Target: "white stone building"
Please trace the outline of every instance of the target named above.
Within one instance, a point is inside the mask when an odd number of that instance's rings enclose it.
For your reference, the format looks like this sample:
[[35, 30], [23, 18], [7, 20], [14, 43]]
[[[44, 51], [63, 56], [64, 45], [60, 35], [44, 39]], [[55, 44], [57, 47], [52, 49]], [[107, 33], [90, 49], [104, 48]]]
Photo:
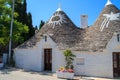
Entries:
[[30, 39], [14, 49], [16, 66], [24, 69], [38, 71], [42, 71], [49, 70], [53, 72], [56, 72], [59, 68], [60, 66], [64, 66], [65, 62], [63, 52], [67, 49], [69, 48], [76, 57], [74, 61], [74, 66], [75, 74], [78, 75], [94, 76], [103, 77], [109, 77], [111, 78], [116, 77], [120, 77], [120, 10], [108, 0], [107, 4], [106, 5], [94, 24], [88, 28], [83, 29], [76, 27], [68, 17], [60, 8], [53, 14], [49, 20], [41, 29], [38, 33], [37, 33]]

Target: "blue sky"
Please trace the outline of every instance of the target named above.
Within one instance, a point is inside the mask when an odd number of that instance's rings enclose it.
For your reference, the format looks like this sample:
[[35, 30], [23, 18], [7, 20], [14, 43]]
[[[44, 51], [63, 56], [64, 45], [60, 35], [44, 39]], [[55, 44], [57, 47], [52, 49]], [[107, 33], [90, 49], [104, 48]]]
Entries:
[[[107, 2], [107, 0], [27, 0], [27, 11], [30, 12], [31, 12], [33, 21], [33, 25], [36, 26], [36, 25], [39, 26], [41, 20], [46, 21], [50, 20], [49, 19], [58, 8], [58, 4], [61, 4], [61, 8], [69, 17], [74, 23], [76, 26], [80, 27], [80, 15], [83, 14], [87, 14], [88, 16], [88, 25], [92, 25], [95, 21], [105, 6], [105, 5]], [[110, 0], [114, 5], [120, 9], [120, 0]]]

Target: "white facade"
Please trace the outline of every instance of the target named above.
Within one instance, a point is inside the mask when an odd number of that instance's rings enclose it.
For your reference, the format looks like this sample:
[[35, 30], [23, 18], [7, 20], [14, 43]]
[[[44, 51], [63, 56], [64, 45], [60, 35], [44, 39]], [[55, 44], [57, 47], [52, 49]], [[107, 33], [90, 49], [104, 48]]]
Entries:
[[40, 71], [44, 71], [44, 49], [48, 49], [51, 48], [52, 50], [52, 72], [56, 72], [59, 68], [60, 66], [64, 66], [65, 64], [64, 56], [61, 51], [59, 51], [57, 47], [56, 46], [56, 45], [48, 35], [47, 37], [47, 41], [46, 43], [44, 37], [39, 43], [38, 41], [37, 45], [32, 48], [24, 49], [17, 49], [17, 47], [14, 51], [15, 55], [15, 59], [16, 65], [17, 67], [29, 70]]
[[77, 63], [75, 59], [74, 65], [75, 73], [77, 75], [82, 75], [93, 76], [102, 77], [106, 77], [113, 78], [113, 52], [120, 52], [120, 42], [117, 41], [117, 37], [118, 36], [114, 35], [108, 44], [106, 48], [103, 52], [74, 52], [73, 50], [73, 52], [76, 56], [76, 60], [77, 58], [81, 58], [84, 59], [84, 64], [80, 65], [77, 65]]
[[[103, 52], [86, 52], [76, 51], [72, 51], [72, 53], [76, 55], [76, 57], [74, 61], [74, 66], [75, 74], [78, 75], [95, 76], [102, 77], [106, 77], [113, 78], [113, 58], [112, 53], [115, 52], [120, 52], [120, 42], [117, 42], [117, 37], [115, 34], [109, 42], [106, 48]], [[16, 66], [24, 69], [38, 71], [44, 71], [44, 49], [48, 48], [52, 48], [52, 72], [56, 72], [59, 68], [61, 66], [65, 66], [65, 62], [63, 53], [64, 51], [59, 50], [56, 46], [56, 45], [48, 35], [47, 38], [47, 42], [45, 42], [44, 37], [39, 43], [38, 41], [37, 45], [32, 48], [26, 49], [17, 49], [17, 47], [14, 51], [15, 54], [15, 58]], [[79, 59], [83, 61], [81, 62], [79, 62]], [[77, 60], [78, 58], [78, 62]], [[79, 63], [81, 64], [78, 64]]]
[[112, 70], [112, 55], [106, 52], [107, 53], [99, 53], [101, 52], [97, 53], [85, 52], [78, 52], [80, 53], [76, 52], [74, 53], [78, 56], [75, 58], [84, 58], [84, 64], [82, 65], [77, 65], [75, 61], [75, 74], [78, 75], [83, 75], [92, 76], [107, 77], [113, 77]]

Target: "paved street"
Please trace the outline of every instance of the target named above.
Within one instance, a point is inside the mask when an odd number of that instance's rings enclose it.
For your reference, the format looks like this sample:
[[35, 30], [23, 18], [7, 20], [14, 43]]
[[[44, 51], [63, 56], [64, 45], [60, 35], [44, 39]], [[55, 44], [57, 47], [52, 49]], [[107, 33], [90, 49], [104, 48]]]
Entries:
[[20, 70], [22, 69], [2, 69], [4, 70], [0, 70], [0, 80], [60, 80], [62, 79], [57, 79], [57, 77], [56, 76], [52, 76], [54, 75], [50, 73], [45, 74], [47, 73], [43, 73], [33, 72], [31, 70], [31, 72]]
[[[9, 69], [1, 69], [0, 72], [0, 80], [66, 80], [64, 79], [58, 79], [55, 73], [44, 72], [40, 72], [26, 71], [25, 71], [21, 69], [11, 68]], [[84, 79], [83, 77], [82, 79], [79, 77], [75, 77], [75, 79], [73, 80], [114, 80], [112, 79], [107, 79], [101, 78], [87, 77]], [[116, 80], [120, 80], [120, 79], [113, 79]]]

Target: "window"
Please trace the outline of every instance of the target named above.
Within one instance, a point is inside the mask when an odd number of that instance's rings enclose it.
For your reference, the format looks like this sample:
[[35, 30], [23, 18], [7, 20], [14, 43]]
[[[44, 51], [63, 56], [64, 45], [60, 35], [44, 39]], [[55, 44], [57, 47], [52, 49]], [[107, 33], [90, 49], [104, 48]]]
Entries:
[[84, 65], [85, 63], [85, 59], [83, 58], [76, 58], [76, 64], [79, 65]]
[[117, 41], [120, 42], [120, 34], [117, 34]]
[[45, 36], [45, 42], [47, 42], [47, 36], [45, 34], [44, 38]]

